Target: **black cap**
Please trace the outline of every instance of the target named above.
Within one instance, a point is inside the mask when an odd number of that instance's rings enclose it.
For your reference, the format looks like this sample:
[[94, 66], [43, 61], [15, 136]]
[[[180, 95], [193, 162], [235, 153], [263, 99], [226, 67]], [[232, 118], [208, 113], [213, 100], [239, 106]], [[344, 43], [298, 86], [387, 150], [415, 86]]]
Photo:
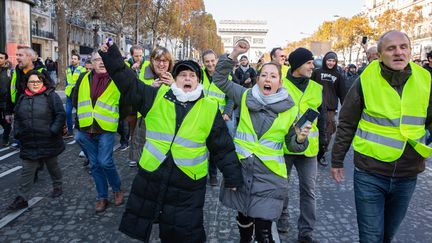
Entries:
[[197, 77], [198, 77], [198, 81], [201, 81], [202, 79], [202, 70], [200, 66], [197, 62], [190, 60], [183, 60], [185, 61], [180, 61], [175, 64], [173, 68], [172, 74], [174, 78], [175, 79], [178, 74], [182, 71], [186, 70], [190, 70], [196, 73]]
[[314, 60], [312, 52], [305, 48], [299, 47], [301, 48], [298, 48], [289, 54], [288, 61], [291, 66], [291, 70], [294, 71], [305, 63], [311, 60]]

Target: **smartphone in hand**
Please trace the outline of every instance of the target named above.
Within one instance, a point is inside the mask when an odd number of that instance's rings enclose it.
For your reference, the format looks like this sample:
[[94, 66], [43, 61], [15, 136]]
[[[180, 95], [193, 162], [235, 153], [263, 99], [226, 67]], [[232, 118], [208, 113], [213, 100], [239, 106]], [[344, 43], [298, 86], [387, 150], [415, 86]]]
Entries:
[[300, 118], [295, 124], [295, 128], [296, 127], [300, 129], [303, 129], [306, 125], [311, 124], [316, 120], [320, 113], [317, 111], [310, 108], [307, 109], [307, 110]]

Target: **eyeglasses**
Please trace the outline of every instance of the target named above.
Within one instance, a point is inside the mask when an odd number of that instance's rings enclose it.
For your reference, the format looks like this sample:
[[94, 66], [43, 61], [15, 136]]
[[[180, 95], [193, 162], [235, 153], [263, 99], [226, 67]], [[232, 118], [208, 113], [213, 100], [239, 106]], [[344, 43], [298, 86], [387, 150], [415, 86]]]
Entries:
[[168, 64], [169, 62], [169, 60], [165, 59], [153, 59], [153, 61], [159, 64], [159, 63]]
[[34, 80], [36, 81], [28, 81], [29, 84], [36, 85], [42, 84], [43, 82], [39, 80]]

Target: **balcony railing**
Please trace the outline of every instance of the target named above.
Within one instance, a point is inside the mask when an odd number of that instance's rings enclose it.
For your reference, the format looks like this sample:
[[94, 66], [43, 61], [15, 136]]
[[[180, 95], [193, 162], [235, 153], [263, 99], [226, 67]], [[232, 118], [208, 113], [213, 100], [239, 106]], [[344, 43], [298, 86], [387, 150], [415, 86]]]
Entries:
[[32, 28], [32, 35], [34, 36], [46, 38], [50, 39], [54, 39], [54, 35], [53, 32], [46, 31], [34, 28]]

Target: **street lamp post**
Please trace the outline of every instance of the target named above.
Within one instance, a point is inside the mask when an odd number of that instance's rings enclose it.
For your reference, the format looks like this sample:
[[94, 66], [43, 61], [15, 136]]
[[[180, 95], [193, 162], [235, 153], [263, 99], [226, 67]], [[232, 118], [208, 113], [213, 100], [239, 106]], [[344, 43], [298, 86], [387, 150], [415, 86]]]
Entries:
[[100, 22], [100, 18], [97, 11], [94, 11], [92, 17], [91, 17], [93, 28], [94, 33], [93, 40], [93, 45], [95, 49], [97, 49], [99, 45], [99, 36]]

